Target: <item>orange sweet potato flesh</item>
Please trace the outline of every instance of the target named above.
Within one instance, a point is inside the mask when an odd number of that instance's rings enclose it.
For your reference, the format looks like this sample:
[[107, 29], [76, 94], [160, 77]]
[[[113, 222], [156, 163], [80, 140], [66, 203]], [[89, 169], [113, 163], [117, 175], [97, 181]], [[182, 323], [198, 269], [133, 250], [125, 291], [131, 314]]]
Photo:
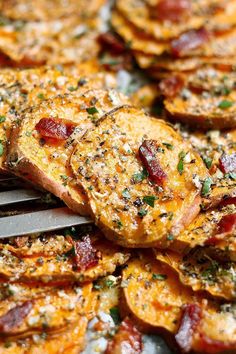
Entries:
[[25, 283], [43, 283], [48, 285], [53, 284], [67, 284], [76, 281], [82, 283], [95, 280], [102, 276], [105, 276], [111, 274], [115, 271], [117, 266], [122, 265], [129, 259], [130, 253], [126, 250], [118, 246], [112, 244], [105, 239], [101, 232], [97, 232], [95, 235], [90, 235], [90, 239], [94, 250], [99, 255], [98, 263], [86, 269], [77, 269], [74, 258], [72, 244], [69, 251], [63, 253], [59, 252], [51, 255], [41, 253], [40, 255], [34, 254], [24, 255], [24, 259], [23, 257], [10, 249], [2, 247], [1, 268], [1, 278], [13, 281], [17, 278], [18, 281]]
[[[148, 117], [143, 112], [131, 107], [123, 107], [101, 121], [95, 129], [90, 131], [81, 139], [72, 155], [70, 163], [78, 183], [86, 193], [95, 222], [100, 226], [107, 237], [117, 243], [127, 247], [150, 247], [158, 244], [164, 246], [170, 241], [168, 235], [172, 233], [177, 234], [199, 213], [200, 192], [192, 180], [194, 172], [203, 178], [208, 175], [206, 169], [198, 155], [181, 138], [171, 127], [163, 121]], [[144, 138], [156, 140], [159, 148], [156, 153], [162, 169], [167, 175], [165, 185], [161, 188], [144, 175], [143, 164], [138, 157], [138, 150]], [[183, 172], [178, 170], [179, 157], [182, 151], [189, 155], [189, 159], [184, 163]], [[161, 218], [162, 213], [167, 213], [166, 217]], [[154, 203], [149, 204], [149, 196]]]
[[[219, 9], [219, 4], [214, 1], [200, 1], [192, 3], [192, 8], [191, 15], [187, 18], [181, 18], [181, 21], [173, 23], [166, 21], [162, 22], [155, 18], [155, 12], [159, 11], [156, 9], [157, 1], [141, 1], [138, 3], [134, 0], [117, 0], [116, 6], [120, 13], [134, 25], [140, 32], [151, 36], [158, 40], [168, 40], [177, 37], [182, 33], [192, 29], [196, 29], [202, 27], [207, 23], [207, 26], [211, 29], [223, 26], [227, 28], [227, 22], [229, 29], [234, 23], [235, 19], [232, 15], [233, 10], [232, 9], [235, 5], [233, 1], [229, 2], [221, 2], [222, 6], [221, 11], [217, 12], [217, 6]], [[225, 5], [230, 8], [232, 11], [228, 13], [224, 13]]]
[[[60, 198], [73, 210], [81, 214], [88, 214], [87, 200], [85, 195], [81, 189], [75, 183], [69, 167], [68, 162], [71, 153], [75, 142], [84, 134], [86, 130], [92, 128], [97, 119], [110, 110], [118, 105], [122, 105], [122, 97], [118, 94], [113, 93], [117, 99], [113, 101], [110, 97], [110, 91], [102, 90], [91, 90], [76, 96], [72, 93], [71, 96], [63, 97], [58, 97], [50, 101], [44, 101], [39, 106], [24, 112], [21, 122], [12, 132], [8, 156], [7, 160], [9, 168], [15, 173], [31, 181], [49, 191]], [[54, 143], [49, 140], [44, 140], [42, 145], [42, 137], [36, 126], [40, 119], [57, 117], [59, 122], [65, 122], [74, 126], [74, 132], [65, 140]], [[89, 108], [96, 110], [96, 114], [89, 114]]]
[[[3, 149], [0, 158], [0, 172], [8, 170], [4, 163], [6, 158], [8, 142], [10, 138], [11, 130], [12, 126], [18, 121], [20, 113], [28, 107], [36, 105], [47, 99], [52, 98], [60, 94], [67, 94], [74, 90], [74, 94], [78, 94], [78, 92], [86, 91], [91, 88], [105, 88], [108, 82], [108, 87], [112, 87], [115, 83], [111, 74], [98, 73], [98, 66], [96, 62], [92, 61], [82, 65], [77, 66], [58, 69], [45, 67], [34, 69], [14, 70], [16, 69], [2, 69], [0, 73], [0, 77], [2, 85], [2, 95], [4, 97], [0, 110], [0, 115], [3, 116], [0, 123], [0, 138]], [[10, 109], [14, 104], [15, 110]], [[6, 99], [11, 95], [11, 100]]]
[[220, 223], [221, 219], [228, 215], [234, 214], [236, 211], [236, 207], [233, 205], [228, 205], [221, 209], [213, 209], [200, 213], [190, 225], [175, 239], [170, 247], [173, 251], [182, 252], [186, 252], [191, 249], [197, 246], [211, 246], [216, 252], [221, 251], [228, 258], [234, 261], [236, 257], [236, 248], [235, 231], [233, 230], [219, 234], [216, 226]]
[[[169, 267], [156, 261], [148, 254], [141, 254], [138, 258], [134, 258], [128, 262], [128, 266], [123, 271], [122, 279], [125, 285], [123, 292], [126, 304], [130, 312], [136, 323], [152, 330], [164, 330], [174, 335], [178, 334], [183, 317], [185, 307], [191, 304], [201, 312], [201, 320], [197, 322], [194, 331], [191, 331], [191, 322], [189, 323], [190, 327], [190, 332], [188, 326], [185, 330], [183, 341], [189, 341], [189, 347], [186, 353], [191, 350], [201, 353], [216, 353], [220, 352], [219, 348], [225, 348], [234, 351], [236, 344], [236, 324], [233, 312], [233, 305], [229, 303], [222, 306], [218, 303], [206, 299], [203, 295], [193, 291], [189, 288], [182, 285], [179, 281], [177, 274]], [[202, 340], [203, 336], [208, 339], [209, 346], [204, 345]]]
[[183, 256], [175, 252], [169, 251], [162, 253], [156, 250], [156, 258], [176, 271], [182, 284], [190, 287], [195, 291], [206, 291], [214, 297], [219, 297], [231, 301], [235, 300], [236, 295], [234, 282], [232, 281], [235, 270], [235, 264], [232, 262], [225, 263], [218, 261], [212, 261], [204, 249], [195, 249]]

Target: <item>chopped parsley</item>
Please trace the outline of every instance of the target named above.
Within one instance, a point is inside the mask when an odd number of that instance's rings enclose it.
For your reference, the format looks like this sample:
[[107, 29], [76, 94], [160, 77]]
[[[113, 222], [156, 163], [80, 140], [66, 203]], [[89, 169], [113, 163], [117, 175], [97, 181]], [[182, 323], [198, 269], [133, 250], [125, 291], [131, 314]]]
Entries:
[[116, 325], [120, 323], [121, 320], [119, 311], [118, 307], [115, 307], [111, 308], [109, 312], [110, 312], [110, 316], [111, 316], [113, 320]]
[[177, 169], [180, 175], [182, 175], [184, 170], [184, 158], [186, 155], [187, 154], [183, 151], [182, 150], [179, 154], [179, 161], [177, 167]]
[[144, 196], [143, 198], [143, 202], [152, 207], [153, 209], [155, 202], [155, 201], [157, 198], [157, 197], [153, 195], [148, 195], [150, 196]]
[[174, 148], [174, 146], [172, 144], [166, 143], [164, 141], [163, 145], [169, 150], [173, 150]]
[[210, 192], [212, 183], [213, 183], [211, 178], [209, 177], [207, 177], [203, 182], [201, 194], [203, 195], [201, 196], [207, 196], [209, 193]]
[[90, 107], [85, 110], [90, 114], [93, 115], [97, 113], [98, 113], [98, 111], [96, 107], [94, 106]]
[[0, 123], [1, 123], [5, 122], [6, 118], [6, 116], [2, 115], [0, 115]]
[[43, 93], [39, 93], [37, 96], [38, 98], [42, 100], [46, 98], [45, 97]]
[[122, 192], [122, 196], [126, 199], [130, 199], [131, 196], [130, 195], [128, 188], [125, 188]]
[[205, 156], [207, 157], [203, 157], [203, 160], [205, 164], [208, 169], [212, 166], [212, 158]]
[[77, 90], [79, 88], [77, 87], [72, 86], [68, 87], [68, 90], [71, 92], [73, 92]]
[[144, 169], [140, 172], [138, 172], [134, 174], [132, 178], [135, 183], [137, 183], [141, 182], [148, 177], [148, 173], [146, 169]]
[[167, 235], [167, 240], [170, 241], [174, 240], [174, 235], [170, 233]]
[[227, 100], [223, 100], [218, 104], [218, 108], [222, 109], [226, 109], [230, 108], [233, 104], [233, 102]]
[[155, 280], [166, 280], [167, 279], [167, 275], [163, 274], [161, 274], [153, 273], [152, 275], [152, 279]]
[[2, 143], [0, 140], [0, 158], [2, 156], [4, 152], [4, 148]]
[[148, 211], [145, 209], [141, 208], [138, 212], [138, 216], [143, 217], [147, 215]]

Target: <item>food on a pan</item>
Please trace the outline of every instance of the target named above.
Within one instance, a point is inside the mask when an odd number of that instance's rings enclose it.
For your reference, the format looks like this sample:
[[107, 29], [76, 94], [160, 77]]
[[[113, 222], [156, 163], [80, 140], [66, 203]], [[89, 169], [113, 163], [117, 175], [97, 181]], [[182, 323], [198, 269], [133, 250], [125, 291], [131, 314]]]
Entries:
[[[236, 171], [235, 94], [236, 0], [117, 0], [108, 15], [104, 0], [61, 0], [51, 1], [14, 0], [0, 1], [0, 67], [12, 67], [0, 70], [0, 172], [11, 172], [56, 195], [77, 213], [91, 216], [100, 229], [90, 226], [5, 239], [0, 244], [0, 354], [62, 354], [95, 353], [113, 354], [128, 351], [133, 354], [149, 352], [142, 333], [160, 332], [182, 353], [234, 353], [236, 349], [235, 288], [236, 232]], [[130, 99], [117, 92], [114, 88], [130, 94]], [[108, 32], [102, 16], [110, 19]], [[169, 118], [178, 122], [173, 126], [168, 123]], [[156, 248], [134, 251], [129, 248]], [[144, 73], [136, 70], [135, 60]]]
[[169, 266], [178, 273], [180, 281], [185, 285], [190, 287], [195, 291], [206, 291], [214, 297], [220, 297], [230, 301], [236, 300], [236, 290], [234, 278], [235, 270], [235, 262], [214, 260], [206, 253], [204, 248], [196, 248], [183, 256], [175, 252], [171, 251], [162, 252], [156, 251], [156, 258]]
[[[107, 116], [98, 123], [97, 127], [88, 132], [78, 143], [71, 157], [71, 166], [79, 184], [85, 190], [95, 221], [102, 229], [106, 236], [119, 244], [130, 247], [142, 246], [147, 247], [153, 246], [159, 243], [167, 244], [199, 213], [201, 186], [197, 187], [194, 181], [194, 175], [198, 175], [200, 180], [204, 181], [208, 176], [206, 168], [200, 158], [172, 127], [163, 121], [148, 117], [143, 112], [131, 107], [124, 107]], [[132, 125], [135, 118], [135, 127]]]
[[17, 70], [11, 69], [4, 69], [0, 71], [1, 88], [0, 127], [0, 171], [6, 170], [4, 163], [6, 156], [8, 141], [10, 137], [12, 125], [19, 121], [20, 112], [33, 105], [36, 105], [49, 98], [54, 97], [60, 94], [66, 94], [77, 91], [87, 90], [92, 87], [95, 88], [110, 88], [115, 87], [116, 83], [113, 77], [110, 73], [98, 72], [98, 66], [97, 62], [92, 61], [79, 66], [69, 67], [65, 68], [61, 67], [53, 68], [47, 67], [43, 67], [39, 69]]
[[234, 314], [234, 305], [229, 303], [224, 304], [216, 303], [208, 299], [202, 294], [193, 291], [189, 288], [182, 285], [179, 281], [178, 277], [170, 267], [156, 261], [149, 255], [141, 255], [140, 257], [129, 261], [127, 267], [123, 271], [123, 275], [122, 280], [124, 284], [123, 292], [127, 308], [135, 321], [147, 328], [154, 328], [160, 331], [166, 330], [174, 335], [177, 342], [183, 352], [189, 352], [192, 350], [203, 353], [217, 353], [226, 350], [234, 351], [236, 347], [236, 324]]
[[69, 162], [69, 158], [73, 150], [74, 145], [87, 130], [92, 128], [98, 119], [111, 110], [122, 105], [127, 100], [113, 90], [90, 90], [79, 95], [80, 91], [78, 87], [78, 92], [62, 97], [61, 96], [48, 101], [43, 102], [34, 108], [30, 108], [22, 114], [21, 121], [12, 131], [8, 157], [8, 166], [17, 174], [39, 185], [53, 193], [64, 201], [72, 209], [82, 214], [88, 214], [88, 209], [86, 196], [81, 188], [77, 186], [70, 171]]
[[[3, 279], [8, 279], [8, 281], [18, 281], [28, 283], [40, 282], [46, 284], [63, 284], [76, 281], [81, 283], [98, 279], [99, 277], [111, 274], [115, 271], [117, 267], [125, 263], [128, 259], [130, 255], [128, 251], [112, 244], [105, 240], [101, 232], [91, 232], [90, 234], [86, 234], [77, 239], [70, 236], [64, 236], [71, 245], [70, 249], [63, 252], [59, 251], [55, 254], [50, 255], [41, 253], [41, 255], [34, 254], [24, 255], [18, 254], [7, 247], [2, 247], [0, 260], [1, 266], [0, 274]], [[37, 243], [33, 239], [32, 243]]]

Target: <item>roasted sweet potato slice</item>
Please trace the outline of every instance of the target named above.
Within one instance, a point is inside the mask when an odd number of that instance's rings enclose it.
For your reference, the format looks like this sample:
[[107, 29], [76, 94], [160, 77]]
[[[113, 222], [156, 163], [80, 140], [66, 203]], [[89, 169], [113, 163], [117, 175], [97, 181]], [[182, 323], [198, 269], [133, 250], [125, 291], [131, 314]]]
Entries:
[[[97, 298], [91, 290], [93, 285], [89, 284], [82, 289], [77, 287], [76, 292], [83, 295], [79, 300], [81, 307], [79, 313], [74, 313], [77, 318], [74, 323], [68, 323], [66, 330], [60, 333], [51, 333], [44, 330], [42, 333], [31, 335], [29, 337], [18, 339], [14, 337], [2, 339], [0, 343], [0, 352], [9, 353], [38, 353], [55, 354], [67, 352], [67, 353], [74, 354], [80, 352], [83, 348], [85, 344], [85, 334], [88, 320], [94, 313], [95, 307], [96, 309]], [[69, 301], [68, 294], [62, 289], [58, 291], [58, 293], [62, 299], [67, 297]], [[55, 305], [54, 301], [51, 306]], [[72, 313], [75, 310], [71, 310]]]
[[86, 17], [90, 17], [96, 14], [104, 2], [104, 0], [93, 0], [89, 3], [85, 5], [84, 1], [79, 0], [71, 0], [67, 1], [66, 6], [62, 0], [44, 0], [37, 3], [30, 0], [23, 1], [21, 0], [11, 0], [7, 1], [2, 0], [0, 3], [0, 10], [1, 14], [7, 18], [16, 20], [27, 21], [46, 21], [54, 19], [60, 19], [66, 17], [72, 16], [76, 13], [81, 18], [86, 11]]
[[141, 255], [140, 257], [129, 261], [128, 267], [123, 270], [123, 281], [125, 285], [123, 290], [126, 303], [131, 314], [136, 320], [136, 322], [149, 328], [161, 330], [166, 330], [175, 335], [177, 341], [184, 352], [188, 352], [194, 349], [202, 353], [216, 353], [225, 348], [233, 351], [236, 347], [236, 324], [234, 316], [234, 305], [228, 304], [221, 306], [217, 303], [213, 303], [180, 283], [176, 274], [171, 268], [154, 260], [148, 255]]
[[135, 57], [139, 65], [143, 69], [150, 69], [150, 73], [155, 77], [159, 78], [160, 71], [164, 73], [169, 74], [169, 72], [187, 72], [196, 69], [205, 65], [210, 65], [228, 70], [232, 70], [234, 66], [235, 60], [235, 56], [227, 57], [214, 57], [210, 58], [200, 57], [182, 58], [178, 58], [174, 60], [170, 55], [157, 56], [151, 55], [147, 55], [139, 51], [135, 51]]
[[61, 284], [75, 281], [84, 282], [97, 279], [102, 276], [108, 275], [113, 273], [118, 265], [122, 265], [127, 261], [130, 255], [128, 251], [116, 246], [105, 240], [101, 239], [105, 237], [99, 231], [92, 236], [85, 235], [80, 239], [76, 240], [71, 238], [71, 247], [69, 251], [62, 254], [60, 252], [51, 256], [30, 256], [22, 258], [19, 254], [11, 253], [10, 250], [2, 249], [1, 268], [0, 274], [3, 279], [7, 279], [12, 281], [16, 280], [28, 283], [41, 282], [46, 284], [55, 283]]
[[[58, 27], [58, 20], [45, 21], [39, 22], [28, 22], [20, 21], [20, 29], [19, 26], [19, 21], [15, 20], [10, 21], [1, 27], [0, 36], [0, 51], [9, 61], [8, 66], [26, 67], [39, 66], [46, 64], [52, 65], [63, 64], [70, 64], [83, 62], [96, 57], [99, 51], [99, 46], [96, 40], [98, 33], [98, 21], [95, 17], [91, 19], [81, 19], [75, 14], [75, 15], [60, 19]], [[40, 37], [40, 41], [36, 40]]]
[[184, 285], [189, 286], [195, 291], [206, 291], [214, 297], [220, 297], [230, 301], [235, 300], [236, 295], [236, 291], [234, 279], [235, 267], [235, 263], [231, 262], [222, 262], [210, 259], [204, 248], [196, 248], [183, 256], [177, 253], [171, 251], [167, 251], [164, 253], [156, 251], [156, 258], [169, 266], [177, 272], [180, 280]]
[[[172, 249], [178, 252], [186, 251], [197, 246], [210, 246], [214, 248], [216, 254], [217, 256], [219, 250], [226, 256], [235, 262], [236, 256], [236, 237], [234, 227], [235, 227], [233, 219], [230, 215], [235, 215], [236, 211], [236, 207], [232, 204], [227, 206], [220, 210], [215, 209], [200, 213], [192, 223], [176, 238], [171, 246]], [[225, 220], [229, 222], [226, 224], [230, 226], [223, 229], [220, 227], [221, 223]]]
[[43, 102], [40, 106], [30, 109], [22, 115], [22, 120], [18, 127], [15, 128], [12, 133], [8, 157], [8, 166], [15, 173], [24, 177], [48, 190], [63, 200], [72, 209], [82, 214], [87, 214], [88, 212], [86, 197], [83, 192], [76, 184], [73, 179], [68, 164], [68, 160], [73, 149], [74, 143], [83, 135], [86, 130], [91, 128], [99, 117], [110, 110], [122, 104], [126, 99], [117, 93], [103, 90], [92, 90], [83, 94], [79, 97], [73, 95], [65, 97], [59, 97], [52, 100]]
[[161, 55], [164, 51], [169, 51], [169, 42], [157, 41], [152, 40], [146, 36], [140, 31], [139, 33], [134, 26], [127, 21], [116, 11], [113, 11], [111, 20], [112, 26], [117, 33], [122, 37], [125, 42], [129, 44], [129, 49], [140, 51], [147, 54], [157, 55]]
[[[207, 173], [202, 161], [171, 127], [163, 121], [148, 117], [143, 112], [131, 107], [126, 107], [118, 110], [101, 121], [97, 128], [86, 134], [78, 144], [71, 158], [71, 165], [78, 182], [85, 190], [95, 221], [103, 230], [106, 236], [119, 244], [130, 247], [136, 247], [140, 246], [149, 247], [160, 243], [165, 244], [172, 240], [174, 236], [198, 214], [200, 197], [199, 192], [193, 181], [193, 175], [198, 174], [203, 180]], [[151, 153], [151, 164], [149, 157]]]
[[[154, 37], [159, 40], [168, 39], [179, 36], [182, 33], [192, 29], [197, 29], [207, 24], [210, 29], [218, 28], [222, 28], [224, 29], [230, 27], [235, 23], [235, 19], [232, 15], [235, 10], [235, 4], [233, 1], [221, 3], [219, 7], [219, 2], [213, 1], [199, 1], [192, 3], [188, 12], [186, 13], [178, 13], [178, 9], [169, 9], [166, 13], [169, 17], [173, 16], [173, 12], [176, 16], [177, 21], [172, 21], [168, 18], [161, 20], [157, 15], [163, 15], [164, 9], [159, 7], [161, 2], [166, 6], [164, 1], [151, 1], [148, 4], [145, 0], [138, 3], [134, 0], [119, 0], [116, 4], [117, 8], [123, 15], [127, 19], [140, 30], [145, 33]], [[232, 10], [232, 12], [224, 11], [226, 7]]]
[[67, 94], [72, 92], [76, 95], [78, 91], [85, 91], [91, 88], [114, 88], [115, 82], [111, 74], [106, 74], [102, 71], [98, 73], [98, 67], [97, 63], [92, 61], [80, 66], [74, 66], [73, 69], [69, 67], [63, 69], [63, 67], [56, 69], [46, 68], [22, 70], [4, 69], [0, 71], [2, 103], [0, 110], [1, 117], [0, 122], [0, 170], [1, 172], [7, 168], [3, 164], [6, 158], [7, 142], [9, 140], [12, 124], [19, 119], [19, 114], [28, 107], [41, 103], [44, 100], [59, 94]]
[[171, 118], [202, 129], [220, 129], [235, 128], [236, 126], [235, 103], [234, 105], [236, 93], [235, 90], [219, 93], [220, 94], [210, 91], [205, 91], [202, 93], [196, 93], [192, 91], [186, 86], [174, 99], [166, 99], [164, 103], [167, 112]]
[[54, 292], [47, 296], [43, 296], [32, 300], [28, 300], [22, 303], [18, 302], [12, 302], [8, 300], [1, 301], [0, 314], [0, 330], [1, 334], [9, 337], [14, 336], [26, 337], [34, 333], [39, 333], [43, 331], [54, 333], [60, 332], [72, 325], [76, 323], [81, 315], [85, 316], [84, 309], [84, 299], [90, 296], [91, 288], [91, 284], [83, 286], [82, 288], [74, 288], [70, 287]]
[[[188, 132], [184, 129], [180, 131], [184, 138], [188, 139], [196, 150], [198, 151], [210, 172], [211, 176], [211, 186], [208, 193], [203, 196], [202, 209], [208, 209], [216, 206], [224, 199], [232, 198], [236, 196], [236, 182], [234, 176], [234, 168], [233, 163], [236, 150], [236, 130], [221, 131], [211, 130], [205, 133], [194, 131]], [[204, 81], [203, 85], [208, 85], [208, 81]], [[220, 87], [224, 87], [222, 84]]]

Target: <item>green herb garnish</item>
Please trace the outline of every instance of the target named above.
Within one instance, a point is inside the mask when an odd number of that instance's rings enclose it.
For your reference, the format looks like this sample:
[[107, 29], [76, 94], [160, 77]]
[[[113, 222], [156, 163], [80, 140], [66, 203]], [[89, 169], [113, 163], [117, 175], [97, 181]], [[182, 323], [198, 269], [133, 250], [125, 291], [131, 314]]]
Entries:
[[222, 109], [226, 109], [230, 108], [233, 104], [233, 102], [227, 100], [223, 100], [218, 104], [218, 108]]
[[212, 183], [213, 183], [211, 178], [209, 177], [207, 177], [204, 181], [202, 186], [202, 190], [201, 192], [202, 196], [207, 196], [209, 193], [210, 192]]
[[130, 195], [128, 188], [125, 188], [122, 192], [122, 196], [126, 199], [130, 199], [131, 196]]
[[6, 118], [4, 115], [0, 115], [0, 123], [1, 123], [5, 122]]
[[141, 182], [148, 177], [148, 173], [146, 169], [144, 169], [140, 172], [138, 172], [134, 174], [132, 178], [135, 183], [137, 183]]
[[147, 215], [148, 211], [147, 210], [142, 208], [142, 210], [141, 208], [138, 212], [138, 216], [143, 217]]
[[85, 110], [90, 114], [93, 115], [97, 113], [98, 113], [98, 111], [96, 107], [94, 106], [92, 107], [90, 107]]
[[2, 156], [4, 152], [4, 148], [2, 143], [0, 140], [0, 158]]
[[212, 166], [212, 162], [213, 160], [209, 157], [203, 157], [203, 160], [205, 164], [208, 169]]
[[109, 312], [110, 312], [110, 316], [111, 316], [113, 320], [116, 325], [120, 323], [121, 320], [119, 311], [118, 307], [115, 307], [111, 308]]
[[152, 275], [152, 279], [155, 280], [166, 280], [167, 279], [167, 275], [163, 274], [159, 274], [153, 273]]
[[177, 169], [180, 175], [182, 175], [184, 170], [184, 158], [186, 155], [187, 154], [183, 151], [182, 150], [179, 154], [179, 161], [177, 167]]
[[143, 202], [147, 204], [153, 208], [155, 203], [155, 201], [157, 198], [156, 196], [150, 195], [151, 196], [147, 196], [143, 197]]

